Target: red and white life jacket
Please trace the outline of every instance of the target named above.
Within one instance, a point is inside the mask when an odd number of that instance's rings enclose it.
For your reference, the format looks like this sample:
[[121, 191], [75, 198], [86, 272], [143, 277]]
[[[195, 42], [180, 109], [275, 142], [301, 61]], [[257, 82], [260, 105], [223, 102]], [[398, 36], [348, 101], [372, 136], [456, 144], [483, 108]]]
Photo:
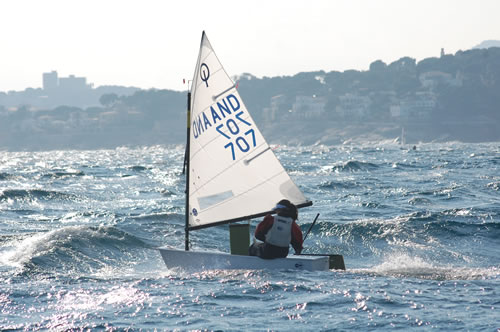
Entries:
[[292, 236], [292, 227], [293, 219], [289, 217], [277, 216], [274, 217], [274, 221], [271, 229], [267, 232], [266, 237], [266, 242], [273, 245], [280, 247], [284, 247], [288, 248], [290, 244]]

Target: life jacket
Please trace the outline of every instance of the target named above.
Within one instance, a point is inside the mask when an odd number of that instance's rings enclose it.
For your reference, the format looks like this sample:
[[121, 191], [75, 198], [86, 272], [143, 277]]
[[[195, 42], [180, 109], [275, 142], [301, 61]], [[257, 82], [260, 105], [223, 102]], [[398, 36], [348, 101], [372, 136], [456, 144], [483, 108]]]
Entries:
[[267, 232], [266, 237], [266, 242], [275, 246], [288, 248], [291, 242], [292, 234], [292, 227], [293, 219], [289, 217], [277, 216], [274, 217], [274, 221], [271, 229]]

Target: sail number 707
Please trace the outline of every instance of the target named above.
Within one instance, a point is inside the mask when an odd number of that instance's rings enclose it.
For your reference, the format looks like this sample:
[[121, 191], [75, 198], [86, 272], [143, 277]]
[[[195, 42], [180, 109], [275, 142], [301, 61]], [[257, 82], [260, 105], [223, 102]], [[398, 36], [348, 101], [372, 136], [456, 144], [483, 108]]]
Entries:
[[[223, 147], [226, 149], [230, 148], [232, 156], [232, 160], [236, 160], [236, 151], [240, 151], [244, 153], [248, 152], [250, 150], [251, 146], [256, 147], [256, 141], [254, 129], [251, 128], [245, 131], [244, 129], [240, 128], [240, 125], [251, 127], [251, 123], [243, 119], [242, 116], [245, 113], [242, 111], [234, 115], [239, 120], [238, 122], [233, 119], [229, 119], [223, 124], [218, 125], [216, 129], [220, 134], [230, 141]], [[225, 128], [227, 128], [227, 132], [222, 131]]]

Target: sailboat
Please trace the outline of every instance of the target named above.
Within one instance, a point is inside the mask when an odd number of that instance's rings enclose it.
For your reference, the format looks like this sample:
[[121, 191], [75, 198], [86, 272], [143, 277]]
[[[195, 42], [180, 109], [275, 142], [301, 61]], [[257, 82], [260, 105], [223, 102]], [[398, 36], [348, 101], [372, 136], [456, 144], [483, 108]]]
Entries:
[[190, 250], [189, 232], [223, 224], [240, 225], [234, 223], [261, 217], [272, 213], [271, 208], [282, 199], [288, 199], [299, 208], [311, 206], [312, 202], [307, 199], [289, 176], [260, 132], [242, 100], [233, 81], [226, 72], [217, 57], [204, 31], [187, 104], [187, 139], [185, 159], [186, 181], [185, 224], [185, 246], [184, 250], [163, 247], [159, 249], [166, 266], [170, 268], [203, 269], [285, 269], [328, 270], [332, 268], [345, 268], [342, 255], [291, 255], [287, 257], [269, 260], [247, 255], [249, 239], [249, 222], [243, 232], [243, 236], [230, 242], [243, 244], [239, 254], [221, 252]]

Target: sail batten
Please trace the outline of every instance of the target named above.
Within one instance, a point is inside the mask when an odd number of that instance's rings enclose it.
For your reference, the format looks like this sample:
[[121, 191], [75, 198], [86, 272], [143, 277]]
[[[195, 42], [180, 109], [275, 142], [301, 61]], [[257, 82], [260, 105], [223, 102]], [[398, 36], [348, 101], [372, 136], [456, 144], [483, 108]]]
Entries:
[[[250, 156], [250, 158], [247, 154], [246, 158], [248, 158], [249, 159], [244, 159], [245, 157], [242, 157], [241, 160], [242, 160], [244, 164], [248, 164], [251, 161], [264, 153], [268, 151], [270, 151], [270, 147], [266, 145], [267, 146], [263, 151], [257, 152], [255, 156]], [[226, 169], [223, 170], [217, 174], [214, 175], [208, 182], [215, 180], [218, 176], [222, 174], [232, 167], [234, 167], [235, 164], [229, 164]], [[265, 144], [262, 144], [255, 149], [257, 150]], [[194, 191], [190, 193], [195, 195], [196, 191]], [[282, 171], [285, 172], [284, 168]]]
[[[225, 196], [227, 197], [225, 204], [229, 200], [233, 199], [237, 199], [243, 195], [244, 195], [250, 192], [254, 189], [259, 187], [260, 186], [265, 183], [270, 183], [272, 186], [273, 182], [273, 179], [277, 177], [284, 172], [284, 170], [279, 173], [273, 175], [268, 178], [263, 179], [256, 183], [254, 187], [250, 188], [245, 192], [243, 192], [236, 196], [234, 194], [230, 197]], [[216, 207], [216, 204], [211, 204], [214, 206], [208, 207], [205, 210]], [[205, 198], [206, 197], [199, 197], [198, 195], [198, 200]], [[214, 195], [220, 195], [220, 193], [218, 193]]]
[[234, 85], [230, 87], [225, 90], [217, 95], [213, 96], [212, 98], [214, 101], [218, 99], [219, 97], [228, 92], [237, 86], [235, 85], [237, 84], [232, 84]]
[[198, 229], [262, 216], [269, 212], [276, 202], [284, 198], [299, 206], [306, 206], [310, 203], [291, 179], [265, 140], [247, 109], [233, 81], [229, 76], [220, 62], [204, 32], [203, 34], [191, 89], [190, 116], [189, 181], [188, 185], [189, 205], [186, 212], [189, 218], [189, 230]]
[[[188, 229], [191, 230], [196, 230], [217, 226], [223, 225], [231, 223], [243, 221], [252, 219], [262, 217], [268, 214], [272, 214], [274, 212], [271, 210], [263, 212], [262, 212], [251, 215], [243, 216], [232, 219], [222, 221], [218, 221], [213, 223], [204, 225], [192, 226]], [[297, 205], [297, 208], [302, 208], [311, 206], [314, 204], [310, 201], [307, 201], [307, 202]]]

